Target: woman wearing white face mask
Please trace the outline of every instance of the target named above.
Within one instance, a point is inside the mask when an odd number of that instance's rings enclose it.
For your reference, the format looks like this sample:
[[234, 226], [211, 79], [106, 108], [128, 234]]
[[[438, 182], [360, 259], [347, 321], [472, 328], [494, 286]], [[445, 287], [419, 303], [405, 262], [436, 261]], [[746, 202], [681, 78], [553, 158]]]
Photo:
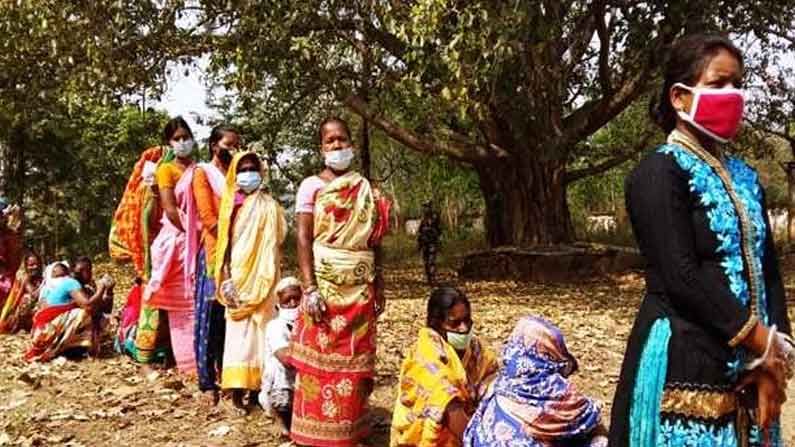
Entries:
[[393, 415], [390, 446], [439, 446], [452, 447], [461, 446], [463, 435], [470, 418], [497, 372], [498, 366], [496, 355], [473, 334], [473, 319], [469, 300], [460, 290], [450, 287], [440, 287], [433, 291], [428, 301], [426, 326], [420, 329], [416, 342], [406, 351], [401, 367]]
[[612, 410], [610, 446], [656, 446], [693, 445], [737, 446], [781, 444], [778, 421], [787, 381], [795, 367], [795, 351], [786, 336], [790, 331], [781, 276], [765, 207], [764, 192], [756, 172], [741, 160], [724, 154], [721, 144], [732, 140], [740, 128], [744, 104], [743, 92], [738, 90], [743, 78], [742, 54], [728, 39], [718, 36], [696, 35], [683, 38], [673, 48], [665, 70], [663, 90], [652, 115], [668, 135], [668, 142], [644, 158], [626, 180], [626, 204], [638, 244], [648, 263], [646, 278], [647, 290], [629, 340]]
[[[350, 169], [354, 155], [348, 125], [341, 118], [327, 118], [319, 127], [321, 154], [324, 158], [326, 168], [318, 175], [305, 179], [299, 189], [296, 202], [297, 240], [298, 259], [304, 285], [302, 310], [308, 317], [298, 319], [291, 344], [290, 362], [296, 368], [299, 386], [295, 393], [291, 430], [292, 440], [301, 445], [353, 446], [366, 435], [366, 403], [373, 386], [375, 355], [375, 328], [377, 316], [384, 310], [385, 303], [380, 251], [380, 243], [388, 225], [388, 203], [374, 192], [368, 180]], [[335, 389], [333, 396], [314, 392], [318, 389]]]
[[143, 308], [135, 343], [145, 350], [153, 347], [157, 334], [150, 331], [149, 327], [157, 327], [160, 322], [159, 315], [152, 311], [147, 313], [147, 308], [165, 311], [167, 315], [171, 345], [178, 371], [195, 375], [196, 365], [194, 350], [194, 304], [193, 300], [194, 286], [195, 260], [198, 253], [199, 233], [200, 226], [192, 188], [192, 182], [195, 165], [193, 158], [193, 135], [187, 123], [180, 116], [167, 123], [165, 134], [168, 139], [169, 149], [159, 162], [155, 174], [157, 188], [163, 213], [160, 231], [151, 246], [151, 274], [143, 294]]
[[215, 275], [217, 299], [226, 309], [226, 323], [221, 388], [233, 391], [233, 403], [240, 412], [246, 412], [244, 400], [247, 390], [249, 395], [249, 406], [255, 404], [261, 386], [262, 364], [265, 353], [265, 327], [273, 312], [275, 289], [280, 277], [281, 245], [286, 234], [286, 223], [282, 207], [262, 188], [266, 173], [265, 165], [255, 153], [247, 152], [234, 155], [227, 173], [226, 184], [219, 210], [218, 236]]

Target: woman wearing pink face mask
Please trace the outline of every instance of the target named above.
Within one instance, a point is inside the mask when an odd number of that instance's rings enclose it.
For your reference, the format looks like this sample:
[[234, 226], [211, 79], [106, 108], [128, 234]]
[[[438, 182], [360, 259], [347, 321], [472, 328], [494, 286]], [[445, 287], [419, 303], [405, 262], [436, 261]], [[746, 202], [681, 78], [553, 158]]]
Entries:
[[668, 134], [667, 142], [642, 160], [626, 181], [626, 204], [638, 244], [648, 263], [646, 277], [647, 291], [630, 337], [612, 411], [610, 446], [633, 446], [712, 445], [716, 446], [781, 445], [778, 421], [787, 381], [793, 372], [793, 354], [784, 291], [764, 202], [764, 193], [755, 171], [743, 162], [724, 153], [723, 144], [733, 140], [741, 126], [744, 98], [740, 87], [743, 76], [742, 54], [728, 39], [719, 36], [697, 35], [683, 38], [673, 47], [665, 71], [662, 95], [652, 105], [652, 116]]

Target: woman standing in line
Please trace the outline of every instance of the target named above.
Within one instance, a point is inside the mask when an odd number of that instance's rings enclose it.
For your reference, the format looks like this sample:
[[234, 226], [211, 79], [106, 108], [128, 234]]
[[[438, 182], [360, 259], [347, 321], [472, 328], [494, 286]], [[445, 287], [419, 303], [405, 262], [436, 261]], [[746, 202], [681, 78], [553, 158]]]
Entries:
[[[226, 187], [220, 207], [215, 277], [219, 300], [226, 309], [226, 335], [224, 344], [221, 388], [232, 391], [233, 404], [240, 412], [246, 412], [248, 406], [255, 405], [261, 385], [262, 367], [265, 351], [265, 330], [274, 308], [275, 288], [280, 278], [281, 248], [286, 232], [286, 224], [283, 209], [262, 187], [266, 174], [264, 164], [254, 152], [235, 154], [227, 175]], [[247, 392], [249, 396], [248, 405], [243, 401]]]
[[[194, 353], [194, 280], [199, 238], [199, 222], [192, 189], [192, 183], [195, 166], [193, 159], [195, 142], [189, 126], [181, 117], [176, 117], [166, 127], [166, 133], [173, 158], [167, 156], [158, 166], [155, 175], [161, 206], [163, 210], [162, 227], [151, 247], [152, 269], [149, 281], [143, 292], [143, 302], [150, 307], [165, 311], [168, 323], [171, 346], [178, 371], [193, 375], [196, 371], [196, 361]], [[139, 337], [144, 335], [139, 322]]]
[[165, 360], [169, 351], [165, 321], [161, 324], [160, 311], [140, 302], [144, 286], [151, 274], [151, 254], [150, 247], [160, 229], [162, 214], [155, 177], [156, 167], [161, 160], [172, 159], [174, 154], [169, 151], [169, 142], [175, 129], [174, 125], [168, 124], [164, 131], [161, 145], [146, 149], [140, 156], [134, 167], [114, 215], [109, 237], [109, 252], [112, 259], [118, 262], [132, 262], [137, 275], [123, 307], [123, 315], [116, 341], [116, 349], [131, 356], [135, 361], [145, 364]]
[[290, 361], [298, 373], [291, 425], [291, 437], [298, 444], [316, 446], [354, 446], [369, 432], [366, 423], [366, 404], [373, 387], [376, 347], [376, 319], [385, 307], [383, 271], [380, 244], [388, 225], [388, 203], [383, 199], [377, 199], [368, 180], [350, 168], [354, 157], [349, 129], [346, 122], [338, 118], [328, 118], [319, 125], [321, 153], [325, 161], [325, 170], [304, 180], [298, 191], [296, 205], [298, 261], [304, 284], [303, 315], [296, 324], [290, 348]]
[[225, 326], [224, 308], [216, 299], [215, 276], [215, 248], [218, 236], [218, 217], [220, 202], [226, 187], [226, 175], [233, 156], [240, 144], [239, 135], [233, 128], [218, 126], [212, 129], [208, 143], [211, 157], [211, 162], [199, 163], [195, 171], [192, 188], [200, 221], [202, 225], [201, 246], [198, 256], [196, 271], [195, 307], [196, 315], [194, 339], [197, 364], [199, 389], [207, 396], [206, 403], [215, 404], [219, 401], [218, 387], [218, 380], [222, 367]]

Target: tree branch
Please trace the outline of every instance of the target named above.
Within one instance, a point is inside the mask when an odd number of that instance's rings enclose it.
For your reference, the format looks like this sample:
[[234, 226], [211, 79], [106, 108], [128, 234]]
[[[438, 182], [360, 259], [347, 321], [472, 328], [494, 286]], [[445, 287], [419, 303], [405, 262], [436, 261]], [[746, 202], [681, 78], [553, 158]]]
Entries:
[[350, 95], [343, 100], [343, 104], [349, 109], [358, 115], [369, 120], [373, 124], [386, 133], [389, 137], [414, 150], [428, 154], [443, 154], [459, 161], [470, 163], [497, 158], [503, 158], [509, 156], [506, 151], [494, 145], [487, 147], [464, 141], [465, 137], [458, 135], [455, 141], [434, 141], [429, 137], [418, 134], [370, 110], [369, 106], [364, 99], [356, 95]]
[[569, 184], [594, 175], [600, 174], [620, 165], [629, 160], [639, 152], [646, 148], [654, 133], [651, 129], [647, 131], [640, 140], [633, 148], [626, 152], [604, 161], [605, 162], [579, 169], [566, 172], [565, 183]]
[[791, 144], [795, 144], [795, 136], [789, 134], [789, 132], [776, 130], [760, 124], [755, 121], [746, 119], [746, 122], [753, 128], [759, 131], [775, 136], [779, 137], [785, 140]]
[[605, 6], [603, 1], [600, 0], [595, 3], [593, 14], [594, 23], [596, 24], [596, 32], [600, 41], [599, 56], [599, 80], [603, 91], [606, 96], [612, 93], [612, 83], [610, 77], [609, 59], [610, 45], [610, 35], [605, 22]]

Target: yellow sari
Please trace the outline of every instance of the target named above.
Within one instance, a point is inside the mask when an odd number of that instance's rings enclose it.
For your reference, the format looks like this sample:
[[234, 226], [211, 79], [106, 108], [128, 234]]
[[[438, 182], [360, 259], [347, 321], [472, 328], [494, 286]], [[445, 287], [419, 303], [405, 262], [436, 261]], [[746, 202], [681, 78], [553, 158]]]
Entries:
[[449, 403], [455, 399], [460, 400], [469, 414], [473, 413], [498, 369], [497, 357], [490, 349], [483, 347], [477, 338], [473, 338], [462, 360], [454, 349], [433, 329], [421, 328], [415, 344], [411, 347], [402, 363], [391, 429], [391, 446], [448, 447], [459, 447], [462, 441], [454, 436], [443, 423], [445, 411]]
[[[227, 174], [225, 191], [222, 198], [219, 213], [219, 226], [215, 276], [218, 301], [226, 307], [226, 330], [221, 388], [259, 390], [261, 382], [261, 371], [265, 345], [265, 327], [273, 312], [274, 289], [280, 278], [281, 245], [286, 235], [286, 223], [283, 208], [262, 189], [241, 197], [236, 182], [236, 170], [241, 159], [254, 153], [236, 153]], [[225, 272], [229, 272], [229, 276], [237, 291], [237, 303], [232, 303], [223, 293], [221, 287]], [[266, 177], [264, 167], [262, 173], [263, 182]]]

